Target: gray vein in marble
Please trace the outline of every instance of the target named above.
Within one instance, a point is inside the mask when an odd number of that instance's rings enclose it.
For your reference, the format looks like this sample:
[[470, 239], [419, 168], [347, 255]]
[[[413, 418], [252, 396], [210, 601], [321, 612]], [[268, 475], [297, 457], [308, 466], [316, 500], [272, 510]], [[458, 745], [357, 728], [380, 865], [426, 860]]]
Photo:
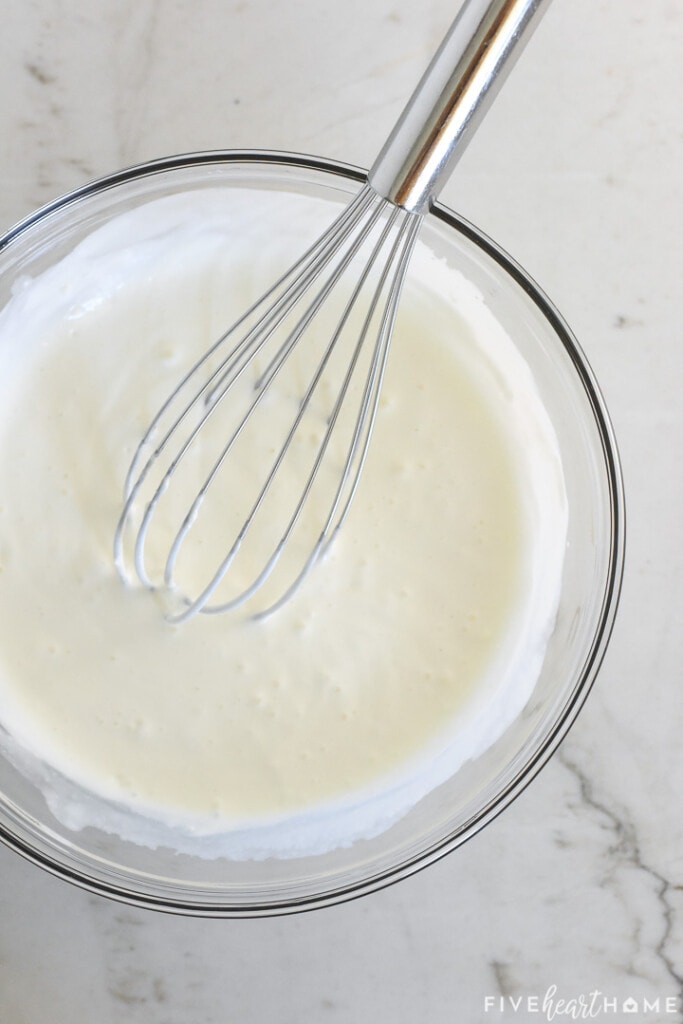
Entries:
[[140, 137], [143, 130], [145, 112], [144, 103], [140, 109], [140, 98], [149, 94], [149, 85], [156, 63], [156, 48], [155, 43], [159, 33], [159, 9], [157, 0], [122, 11], [120, 29], [124, 44], [116, 47], [121, 56], [121, 65], [118, 72], [117, 135], [120, 149], [119, 162], [123, 165], [136, 161], [140, 148]]
[[518, 987], [512, 975], [511, 967], [509, 964], [494, 960], [491, 964], [497, 990], [502, 997], [506, 997], [514, 995], [518, 991]]
[[620, 314], [615, 314], [614, 323], [614, 327], [618, 329], [628, 329], [645, 326], [645, 322], [643, 319], [634, 317], [628, 314]]
[[163, 977], [149, 970], [148, 966], [139, 956], [140, 951], [137, 933], [144, 924], [143, 918], [136, 912], [124, 910], [116, 913], [113, 919], [110, 936], [110, 952], [115, 955], [107, 959], [107, 990], [113, 1001], [130, 1010], [136, 1006], [147, 1006], [164, 1004], [168, 998], [166, 983]]
[[25, 63], [25, 68], [32, 78], [33, 78], [42, 85], [52, 85], [56, 80], [56, 76], [51, 72], [46, 69], [43, 65], [36, 62], [29, 61]]
[[[643, 860], [636, 830], [634, 823], [618, 813], [616, 809], [597, 796], [593, 782], [584, 770], [572, 758], [565, 745], [556, 754], [557, 759], [575, 778], [578, 784], [582, 804], [596, 812], [614, 835], [614, 841], [608, 850], [612, 860], [612, 875], [619, 863], [627, 863], [650, 878], [654, 885], [662, 922], [661, 937], [652, 950], [675, 988], [679, 1006], [676, 1019], [683, 1023], [683, 965], [677, 965], [669, 947], [674, 934], [675, 910], [671, 897], [674, 892], [683, 889], [682, 885], [673, 882]], [[640, 937], [640, 926], [636, 923], [633, 936], [634, 944], [637, 949]], [[637, 975], [638, 971], [632, 966], [630, 973]]]

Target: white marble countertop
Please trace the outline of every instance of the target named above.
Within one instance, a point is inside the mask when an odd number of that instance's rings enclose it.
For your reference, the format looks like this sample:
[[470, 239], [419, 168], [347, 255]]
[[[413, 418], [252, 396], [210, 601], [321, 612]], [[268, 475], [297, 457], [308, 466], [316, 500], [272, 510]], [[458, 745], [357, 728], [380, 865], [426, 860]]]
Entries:
[[[202, 922], [129, 909], [77, 890], [0, 848], [0, 1021], [4, 1024], [199, 1024], [336, 1022], [406, 1024], [550, 1019], [542, 998], [556, 985], [556, 1019], [579, 1019], [580, 999], [601, 993], [581, 1017], [621, 1021], [629, 998], [635, 1011], [624, 1019], [654, 1023], [683, 1021], [683, 687], [683, 490], [682, 455], [683, 189], [683, 6], [676, 0], [556, 0], [445, 192], [444, 200], [489, 233], [537, 278], [574, 327], [602, 384], [620, 441], [628, 498], [629, 534], [624, 594], [613, 641], [592, 696], [557, 756], [512, 807], [461, 850], [405, 883], [347, 905], [290, 919]], [[6, 6], [0, 45], [0, 226], [5, 228], [39, 204], [95, 176], [151, 157], [199, 149], [248, 147], [294, 149], [368, 165], [458, 5], [442, 0], [347, 0], [343, 5], [314, 0], [275, 4], [270, 0], [28, 0]]]

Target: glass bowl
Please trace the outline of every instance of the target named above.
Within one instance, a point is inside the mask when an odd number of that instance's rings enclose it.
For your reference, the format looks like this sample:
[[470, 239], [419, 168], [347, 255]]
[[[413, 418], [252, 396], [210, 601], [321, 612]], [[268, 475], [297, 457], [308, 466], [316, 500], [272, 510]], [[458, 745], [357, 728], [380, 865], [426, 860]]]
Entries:
[[[380, 836], [317, 856], [243, 861], [202, 857], [201, 844], [180, 854], [170, 846], [152, 849], [90, 827], [71, 830], [52, 815], [41, 790], [14, 760], [0, 755], [0, 837], [9, 846], [52, 873], [92, 891], [132, 904], [184, 914], [234, 917], [288, 913], [328, 905], [374, 891], [421, 869], [471, 838], [507, 806], [543, 766], [567, 732], [589, 692], [606, 649], [618, 603], [624, 548], [624, 505], [618, 455], [604, 402], [582, 351], [554, 307], [524, 271], [479, 230], [439, 204], [424, 222], [421, 236], [438, 256], [458, 268], [477, 285], [495, 316], [502, 323], [528, 363], [557, 434], [565, 471], [569, 510], [568, 549], [558, 615], [536, 687], [520, 716], [484, 754], [467, 764]], [[173, 157], [141, 165], [93, 182], [41, 209], [10, 231], [0, 242], [0, 304], [4, 305], [21, 276], [38, 274], [57, 261], [100, 224], [142, 202], [185, 189], [237, 186], [343, 199], [355, 194], [365, 174], [356, 168], [312, 157], [286, 153], [224, 151]]]

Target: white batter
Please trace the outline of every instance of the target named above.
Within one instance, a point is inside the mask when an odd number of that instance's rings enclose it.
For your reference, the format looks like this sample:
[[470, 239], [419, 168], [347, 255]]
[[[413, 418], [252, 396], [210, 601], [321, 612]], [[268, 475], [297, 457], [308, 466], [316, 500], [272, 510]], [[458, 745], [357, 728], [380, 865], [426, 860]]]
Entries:
[[[54, 812], [77, 827], [92, 823], [152, 843], [161, 841], [155, 828], [206, 837], [206, 855], [259, 856], [318, 852], [377, 832], [493, 741], [521, 710], [533, 688], [557, 608], [566, 536], [566, 501], [557, 443], [527, 367], [470, 284], [418, 248], [397, 328], [371, 454], [351, 516], [329, 555], [282, 611], [258, 623], [239, 615], [204, 616], [170, 627], [154, 594], [122, 583], [112, 565], [112, 543], [127, 465], [148, 421], [183, 370], [220, 333], [252, 292], [261, 291], [279, 260], [288, 263], [302, 246], [292, 225], [330, 216], [302, 198], [261, 197], [257, 217], [248, 215], [249, 194], [214, 190], [159, 201], [116, 220], [87, 239], [70, 257], [37, 279], [23, 282], [0, 318], [0, 718], [13, 746], [39, 757], [46, 794]], [[84, 791], [74, 802], [73, 782]]]

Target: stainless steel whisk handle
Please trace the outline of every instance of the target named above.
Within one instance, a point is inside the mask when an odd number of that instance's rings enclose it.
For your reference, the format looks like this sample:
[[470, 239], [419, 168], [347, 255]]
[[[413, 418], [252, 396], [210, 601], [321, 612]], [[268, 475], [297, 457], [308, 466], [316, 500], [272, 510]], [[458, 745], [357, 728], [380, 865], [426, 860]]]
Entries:
[[415, 213], [424, 213], [439, 193], [528, 39], [551, 0], [466, 0], [372, 167], [367, 180], [375, 191], [398, 206]]

